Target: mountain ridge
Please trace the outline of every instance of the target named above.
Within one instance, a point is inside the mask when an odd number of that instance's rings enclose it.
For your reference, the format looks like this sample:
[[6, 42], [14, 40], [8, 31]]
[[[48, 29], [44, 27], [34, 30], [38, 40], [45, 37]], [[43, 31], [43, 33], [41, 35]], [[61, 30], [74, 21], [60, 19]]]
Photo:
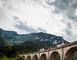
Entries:
[[[52, 35], [53, 34], [43, 33], [43, 32], [38, 32], [38, 33], [30, 33], [30, 34], [18, 34], [17, 32], [14, 31], [7, 31], [0, 28], [0, 35], [4, 38], [4, 40], [8, 41], [8, 43], [10, 43], [10, 46], [13, 46], [14, 45], [22, 44], [27, 41], [31, 42], [31, 41], [37, 43], [39, 45], [42, 45], [42, 44], [45, 45], [46, 47], [50, 47], [48, 46], [49, 45], [52, 46], [53, 45], [54, 46], [54, 45], [62, 44], [64, 42], [64, 43], [68, 43], [66, 40], [63, 39], [63, 37], [60, 36]], [[48, 44], [48, 45], [45, 44]], [[38, 43], [39, 43], [39, 44]], [[43, 46], [44, 47], [44, 46]], [[41, 48], [42, 48], [42, 47]]]
[[[30, 52], [37, 51], [42, 48], [49, 48], [56, 47], [58, 45], [65, 43], [70, 43], [68, 41], [64, 40], [65, 39], [61, 36], [58, 36], [46, 33], [40, 32], [36, 33], [24, 34], [18, 34], [17, 32], [13, 31], [8, 31], [1, 29], [0, 30], [0, 35], [2, 38], [0, 40], [1, 45], [0, 43], [0, 45], [3, 47], [11, 46], [17, 50], [17, 51], [22, 52]], [[4, 41], [4, 45], [3, 43]]]

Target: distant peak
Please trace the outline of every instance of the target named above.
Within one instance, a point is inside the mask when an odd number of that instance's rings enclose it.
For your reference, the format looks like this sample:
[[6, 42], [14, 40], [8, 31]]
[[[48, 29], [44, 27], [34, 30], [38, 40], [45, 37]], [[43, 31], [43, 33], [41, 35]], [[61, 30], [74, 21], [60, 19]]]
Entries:
[[3, 30], [1, 27], [0, 30]]

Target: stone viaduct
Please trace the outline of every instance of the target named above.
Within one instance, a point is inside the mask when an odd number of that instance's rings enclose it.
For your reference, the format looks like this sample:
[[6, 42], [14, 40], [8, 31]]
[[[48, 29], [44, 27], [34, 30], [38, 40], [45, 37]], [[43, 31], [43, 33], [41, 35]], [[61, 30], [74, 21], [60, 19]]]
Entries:
[[72, 57], [75, 52], [77, 52], [77, 42], [72, 42], [74, 43], [66, 44], [65, 44], [61, 46], [53, 48], [51, 48], [47, 50], [40, 52], [35, 52], [27, 54], [21, 54], [25, 56], [25, 60], [72, 60]]

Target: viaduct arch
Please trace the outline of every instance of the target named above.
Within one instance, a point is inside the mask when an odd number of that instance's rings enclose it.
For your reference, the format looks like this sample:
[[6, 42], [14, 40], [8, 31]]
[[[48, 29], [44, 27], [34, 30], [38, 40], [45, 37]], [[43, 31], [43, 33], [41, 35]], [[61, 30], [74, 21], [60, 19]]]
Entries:
[[73, 47], [69, 49], [65, 54], [64, 60], [73, 60], [73, 56], [76, 51], [77, 53], [77, 47]]
[[42, 54], [39, 59], [40, 60], [47, 60], [47, 58], [46, 54]]
[[38, 60], [37, 54], [36, 56], [35, 54], [32, 58], [32, 60]]
[[60, 55], [57, 51], [53, 51], [55, 52], [52, 52], [49, 58], [49, 60], [61, 60]]
[[31, 56], [27, 56], [26, 59], [27, 60], [31, 60]]
[[25, 60], [73, 60], [73, 58], [72, 58], [75, 52], [77, 52], [77, 42], [75, 42], [65, 45], [63, 45], [59, 47], [52, 48], [41, 52], [36, 52], [27, 54], [23, 54], [20, 56], [24, 55], [25, 56]]

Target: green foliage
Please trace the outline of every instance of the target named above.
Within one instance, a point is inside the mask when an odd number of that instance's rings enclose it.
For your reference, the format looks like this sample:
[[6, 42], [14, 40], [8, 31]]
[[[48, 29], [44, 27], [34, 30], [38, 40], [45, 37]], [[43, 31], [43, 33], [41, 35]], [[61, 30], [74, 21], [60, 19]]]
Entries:
[[21, 56], [13, 58], [8, 58], [4, 56], [5, 57], [0, 58], [0, 60], [25, 60], [25, 57]]
[[27, 52], [25, 53], [36, 51], [40, 48], [39, 47], [36, 43], [29, 41], [26, 42], [20, 45], [13, 46], [13, 48], [17, 50], [17, 52], [23, 53]]
[[15, 58], [12, 58], [2, 57], [1, 60], [15, 60]]
[[9, 46], [20, 44], [26, 41], [34, 41], [38, 40], [39, 41], [43, 40], [43, 41], [47, 40], [50, 41], [51, 39], [51, 42], [47, 44], [49, 44], [53, 42], [53, 40], [58, 40], [58, 44], [63, 43], [61, 42], [66, 40], [63, 39], [63, 37], [58, 36], [50, 34], [39, 32], [41, 33], [37, 33], [25, 34], [18, 34], [14, 31], [7, 31], [0, 29], [0, 34], [4, 39], [5, 41], [9, 43]]
[[[0, 47], [3, 48], [3, 50], [0, 51], [5, 52], [1, 54], [1, 55], [3, 54], [3, 55], [6, 55], [7, 57], [13, 57], [14, 55], [13, 52], [15, 52], [16, 51], [16, 53], [28, 53], [28, 52], [35, 52], [35, 51], [38, 51], [40, 48], [49, 48], [57, 45], [57, 44], [61, 44], [62, 43], [62, 41], [66, 41], [61, 37], [60, 36], [56, 36], [56, 35], [51, 35], [52, 34], [42, 33], [41, 31], [40, 33], [31, 33], [31, 34], [18, 34], [15, 32], [14, 31], [5, 31], [5, 30], [0, 29]], [[53, 45], [54, 40], [57, 40], [58, 42], [56, 45]], [[3, 47], [13, 46], [11, 48], [4, 49]], [[8, 53], [9, 52], [9, 53]], [[12, 54], [11, 53], [12, 53]]]
[[17, 53], [15, 49], [11, 47], [2, 47], [4, 48], [0, 48], [0, 57], [6, 56], [7, 57], [13, 58], [13, 57], [17, 56]]
[[9, 43], [5, 40], [4, 39], [0, 34], [0, 47], [4, 47], [9, 46]]
[[16, 57], [15, 60], [25, 60], [25, 57], [23, 56], [18, 56], [20, 57]]

